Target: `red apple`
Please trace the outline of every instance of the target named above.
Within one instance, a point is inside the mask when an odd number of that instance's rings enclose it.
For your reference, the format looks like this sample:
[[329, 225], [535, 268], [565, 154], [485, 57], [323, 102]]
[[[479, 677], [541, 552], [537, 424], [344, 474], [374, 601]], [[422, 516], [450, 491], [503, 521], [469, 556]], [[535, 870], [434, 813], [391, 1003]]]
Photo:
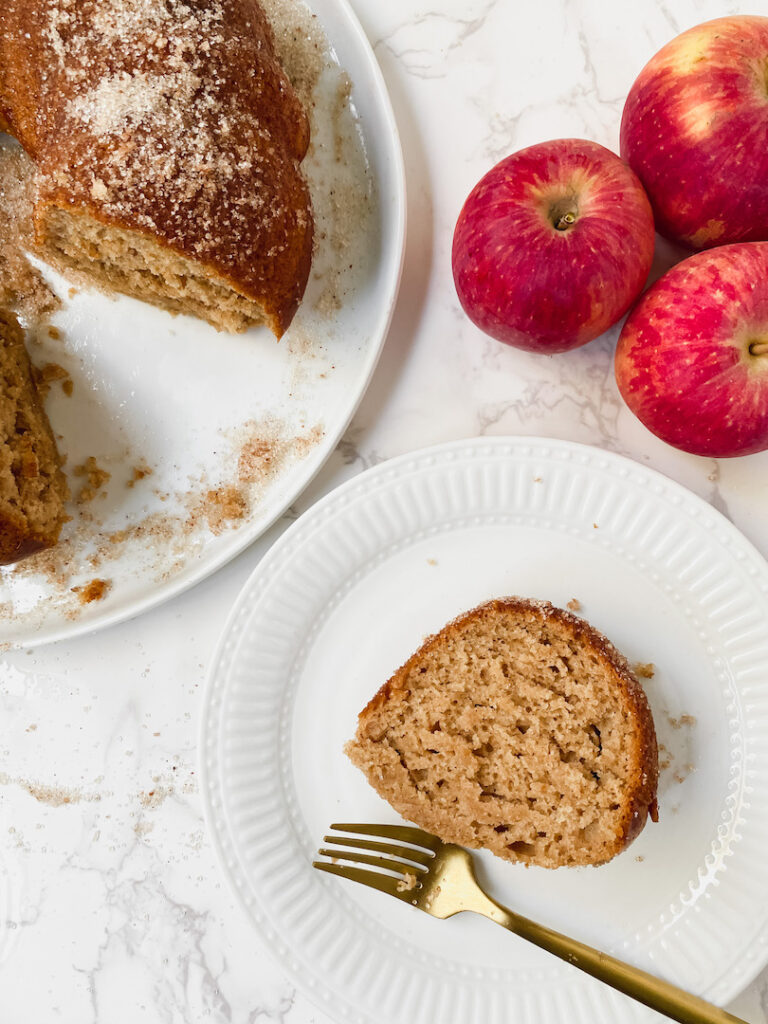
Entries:
[[452, 260], [455, 285], [463, 308], [476, 326], [500, 341], [522, 349], [549, 354], [573, 349], [595, 339], [624, 315], [645, 284], [654, 251], [654, 228], [650, 204], [636, 176], [619, 157], [594, 142], [565, 138], [532, 146], [501, 160], [473, 189], [460, 213], [454, 235]]
[[631, 312], [620, 335], [614, 362], [620, 392], [632, 412], [658, 437], [685, 452], [712, 457], [728, 457], [755, 453], [768, 448], [768, 241], [725, 246], [689, 257], [667, 273], [649, 289]]
[[709, 21], [679, 35], [658, 52], [641, 72], [626, 100], [621, 125], [621, 154], [639, 176], [651, 200], [659, 233], [697, 249], [734, 242], [768, 240], [768, 17], [736, 16]]

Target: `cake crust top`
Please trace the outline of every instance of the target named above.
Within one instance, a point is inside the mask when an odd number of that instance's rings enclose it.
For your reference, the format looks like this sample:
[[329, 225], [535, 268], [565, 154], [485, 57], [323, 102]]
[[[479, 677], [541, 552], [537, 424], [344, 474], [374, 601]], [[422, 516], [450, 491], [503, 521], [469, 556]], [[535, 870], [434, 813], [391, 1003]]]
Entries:
[[41, 242], [47, 209], [81, 210], [97, 221], [151, 235], [264, 307], [268, 322], [278, 336], [286, 329], [303, 295], [311, 260], [313, 225], [309, 193], [299, 167], [309, 144], [309, 121], [275, 54], [272, 31], [258, 0], [6, 0], [0, 11], [0, 119], [37, 163], [40, 173], [37, 218]]

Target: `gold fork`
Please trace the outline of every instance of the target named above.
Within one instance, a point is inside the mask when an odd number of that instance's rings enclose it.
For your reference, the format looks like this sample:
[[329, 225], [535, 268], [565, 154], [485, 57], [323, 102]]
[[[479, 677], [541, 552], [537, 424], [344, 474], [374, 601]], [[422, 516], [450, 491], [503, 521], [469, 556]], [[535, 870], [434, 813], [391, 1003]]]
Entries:
[[[364, 839], [341, 835], [326, 835], [323, 840], [334, 848], [320, 848], [319, 855], [333, 860], [313, 862], [315, 868], [380, 890], [440, 919], [445, 919], [464, 911], [479, 913], [632, 998], [682, 1024], [747, 1024], [742, 1020], [654, 976], [523, 917], [498, 903], [481, 888], [475, 876], [472, 858], [467, 850], [413, 827], [366, 824], [333, 824], [332, 831], [372, 837]], [[366, 866], [365, 868], [336, 863], [341, 860]]]

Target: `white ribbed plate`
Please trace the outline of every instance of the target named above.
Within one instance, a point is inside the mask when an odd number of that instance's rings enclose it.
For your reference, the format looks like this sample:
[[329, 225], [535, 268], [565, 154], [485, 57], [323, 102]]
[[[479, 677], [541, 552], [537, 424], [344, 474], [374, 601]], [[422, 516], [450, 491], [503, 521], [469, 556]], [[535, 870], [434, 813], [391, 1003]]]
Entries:
[[660, 785], [660, 823], [648, 827], [631, 849], [603, 868], [544, 872], [481, 856], [483, 874], [495, 896], [529, 916], [610, 951], [723, 1004], [744, 987], [768, 960], [768, 566], [736, 529], [708, 505], [666, 478], [621, 457], [566, 442], [503, 438], [461, 442], [402, 457], [365, 473], [315, 505], [270, 549], [237, 602], [212, 670], [204, 708], [201, 756], [209, 827], [227, 874], [250, 915], [297, 985], [338, 1020], [383, 1024], [552, 1024], [609, 1024], [660, 1019], [480, 918], [465, 915], [440, 923], [386, 896], [311, 870], [310, 861], [331, 821], [397, 821], [397, 817], [344, 758], [342, 744], [354, 733], [356, 714], [384, 679], [432, 632], [459, 613], [490, 597], [516, 593], [564, 604], [578, 598], [584, 615], [634, 661], [656, 663], [656, 675], [647, 684], [665, 762]]

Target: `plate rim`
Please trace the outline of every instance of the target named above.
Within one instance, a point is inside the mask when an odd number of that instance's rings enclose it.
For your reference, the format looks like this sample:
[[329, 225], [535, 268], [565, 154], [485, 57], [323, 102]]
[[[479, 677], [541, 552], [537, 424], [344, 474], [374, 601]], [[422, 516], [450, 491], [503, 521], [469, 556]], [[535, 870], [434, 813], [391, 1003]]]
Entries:
[[[66, 640], [80, 638], [135, 618], [168, 602], [190, 590], [222, 569], [263, 536], [305, 491], [335, 451], [369, 389], [384, 348], [396, 309], [404, 269], [407, 235], [407, 183], [402, 141], [386, 81], [372, 45], [348, 0], [331, 0], [347, 23], [360, 53], [365, 54], [376, 89], [376, 102], [387, 125], [386, 140], [394, 184], [392, 261], [386, 272], [387, 303], [380, 316], [376, 343], [371, 346], [361, 371], [359, 383], [344, 414], [334, 429], [326, 433], [323, 443], [300, 466], [294, 484], [263, 522], [232, 532], [232, 543], [208, 564], [199, 565], [187, 572], [182, 572], [166, 583], [158, 583], [148, 595], [136, 597], [120, 607], [89, 619], [80, 619], [60, 622], [49, 628], [44, 624], [22, 639], [9, 640], [2, 646], [10, 650], [29, 650]], [[305, 0], [311, 9], [313, 0]]]
[[[317, 979], [304, 977], [299, 964], [280, 960], [269, 946], [271, 922], [259, 920], [240, 888], [228, 863], [214, 816], [211, 779], [206, 752], [212, 742], [219, 742], [220, 736], [211, 737], [209, 726], [220, 666], [233, 629], [244, 610], [254, 583], [291, 542], [294, 534], [306, 531], [304, 541], [309, 538], [330, 507], [338, 503], [341, 510], [351, 492], [375, 489], [376, 478], [392, 472], [412, 461], [431, 456], [460, 455], [464, 449], [480, 446], [491, 448], [543, 446], [580, 455], [584, 459], [600, 458], [643, 474], [651, 481], [662, 485], [668, 495], [682, 497], [707, 514], [717, 527], [724, 528], [730, 541], [739, 544], [744, 555], [756, 561], [758, 570], [768, 580], [768, 560], [731, 520], [703, 498], [669, 476], [628, 456], [600, 447], [563, 439], [521, 435], [477, 436], [444, 442], [403, 453], [367, 469], [341, 484], [316, 502], [279, 537], [246, 580], [228, 616], [210, 662], [202, 698], [198, 737], [198, 766], [201, 800], [206, 828], [218, 866], [237, 902], [284, 974], [312, 1003], [335, 1019], [349, 1017], [349, 1003], [337, 1018], [338, 1006], [319, 990]], [[768, 964], [768, 945], [751, 958], [725, 990], [721, 1005], [727, 1005], [743, 991]], [[378, 1024], [364, 1011], [351, 1007], [356, 1020]]]

